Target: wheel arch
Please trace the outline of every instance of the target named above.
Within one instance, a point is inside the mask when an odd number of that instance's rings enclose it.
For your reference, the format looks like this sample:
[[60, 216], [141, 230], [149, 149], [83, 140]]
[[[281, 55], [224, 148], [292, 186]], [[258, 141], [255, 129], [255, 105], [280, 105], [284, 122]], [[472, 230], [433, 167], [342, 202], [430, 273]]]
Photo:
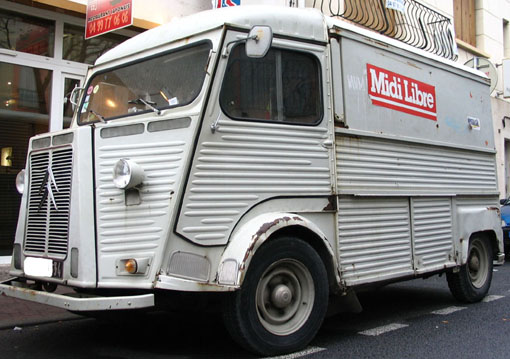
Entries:
[[266, 213], [250, 220], [233, 233], [230, 241], [221, 258], [217, 276], [219, 284], [241, 286], [251, 261], [257, 251], [264, 243], [281, 236], [294, 236], [304, 241], [314, 248], [321, 258], [328, 274], [328, 280], [330, 287], [333, 291], [339, 288], [340, 278], [335, 254], [332, 246], [328, 239], [319, 227], [302, 215], [287, 213]]
[[469, 241], [463, 241], [462, 246], [462, 259], [463, 259], [462, 263], [466, 263], [467, 261], [469, 247], [469, 243], [473, 238], [478, 237], [486, 237], [489, 242], [491, 246], [493, 260], [498, 260], [498, 254], [501, 253], [499, 246], [499, 243], [497, 235], [494, 230], [486, 230], [484, 231], [480, 231], [472, 233], [469, 238]]

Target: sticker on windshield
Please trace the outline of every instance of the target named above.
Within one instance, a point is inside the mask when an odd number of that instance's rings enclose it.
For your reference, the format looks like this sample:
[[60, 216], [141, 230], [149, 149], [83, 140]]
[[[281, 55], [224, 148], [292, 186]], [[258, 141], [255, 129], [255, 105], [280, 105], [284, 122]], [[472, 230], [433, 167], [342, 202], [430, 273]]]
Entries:
[[88, 112], [87, 111], [87, 110], [89, 103], [87, 102], [86, 101], [83, 105], [81, 112], [82, 113]]
[[93, 93], [96, 94], [99, 90], [99, 85], [96, 85], [93, 90]]
[[88, 95], [92, 94], [94, 87], [92, 86], [90, 86], [87, 91], [87, 95]]
[[174, 97], [170, 99], [169, 98], [168, 102], [170, 106], [177, 105], [179, 104], [179, 102], [177, 98], [178, 97]]

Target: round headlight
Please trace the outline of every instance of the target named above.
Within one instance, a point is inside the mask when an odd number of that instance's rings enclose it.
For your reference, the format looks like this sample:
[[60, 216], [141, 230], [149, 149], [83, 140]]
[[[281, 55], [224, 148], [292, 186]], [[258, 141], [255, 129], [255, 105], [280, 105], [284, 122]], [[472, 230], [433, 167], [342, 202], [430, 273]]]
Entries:
[[135, 162], [131, 160], [127, 159], [120, 159], [115, 165], [113, 169], [113, 181], [115, 186], [120, 189], [126, 189], [134, 187], [142, 183], [144, 177], [144, 173], [142, 168]]
[[21, 194], [23, 194], [25, 187], [25, 170], [23, 169], [17, 174], [16, 179], [16, 185], [17, 191]]

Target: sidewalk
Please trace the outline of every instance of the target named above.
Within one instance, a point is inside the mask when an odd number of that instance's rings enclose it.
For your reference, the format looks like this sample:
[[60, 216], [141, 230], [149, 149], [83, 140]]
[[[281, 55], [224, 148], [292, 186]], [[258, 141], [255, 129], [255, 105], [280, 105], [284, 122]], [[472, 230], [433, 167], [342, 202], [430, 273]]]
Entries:
[[[45, 305], [16, 299], [4, 296], [0, 296], [0, 330], [5, 329], [12, 329], [16, 327], [21, 328], [25, 326], [29, 326], [59, 321], [81, 318], [80, 316], [70, 313], [65, 310]], [[0, 282], [9, 278], [8, 272], [10, 264], [1, 263], [5, 260], [0, 261]]]

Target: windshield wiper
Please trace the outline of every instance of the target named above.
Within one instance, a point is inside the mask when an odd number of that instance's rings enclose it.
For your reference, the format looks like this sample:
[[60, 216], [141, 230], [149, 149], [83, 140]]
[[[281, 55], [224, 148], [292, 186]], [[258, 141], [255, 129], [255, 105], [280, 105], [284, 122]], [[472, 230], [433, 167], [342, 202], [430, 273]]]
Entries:
[[95, 116], [100, 119], [101, 122], [106, 122], [105, 117], [101, 115], [95, 111], [93, 110], [89, 110], [89, 112], [93, 114]]
[[130, 100], [127, 102], [130, 104], [142, 104], [148, 107], [158, 114], [159, 115], [161, 114], [161, 110], [160, 110], [153, 106], [157, 104], [155, 103], [157, 102], [147, 101], [141, 98], [136, 98], [138, 99]]

